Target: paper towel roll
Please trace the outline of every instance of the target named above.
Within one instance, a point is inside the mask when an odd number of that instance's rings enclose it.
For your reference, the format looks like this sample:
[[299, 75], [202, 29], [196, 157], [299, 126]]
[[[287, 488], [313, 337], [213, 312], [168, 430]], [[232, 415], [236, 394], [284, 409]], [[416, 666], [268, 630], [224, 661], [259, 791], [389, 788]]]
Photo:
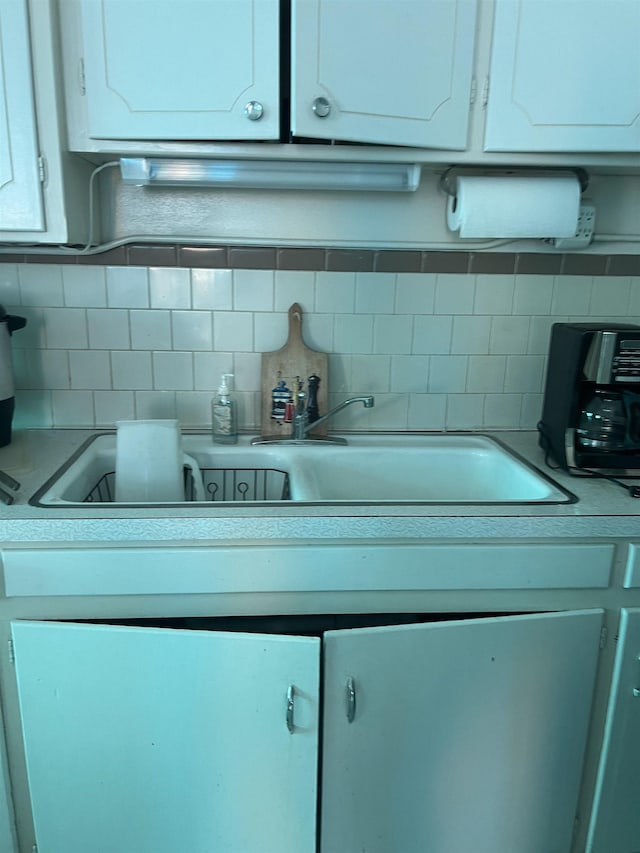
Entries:
[[455, 186], [455, 195], [448, 198], [447, 209], [447, 225], [453, 231], [459, 230], [461, 238], [503, 238], [512, 237], [535, 238], [568, 237], [575, 235], [578, 219], [581, 189], [578, 178], [572, 175], [548, 176], [457, 176]]

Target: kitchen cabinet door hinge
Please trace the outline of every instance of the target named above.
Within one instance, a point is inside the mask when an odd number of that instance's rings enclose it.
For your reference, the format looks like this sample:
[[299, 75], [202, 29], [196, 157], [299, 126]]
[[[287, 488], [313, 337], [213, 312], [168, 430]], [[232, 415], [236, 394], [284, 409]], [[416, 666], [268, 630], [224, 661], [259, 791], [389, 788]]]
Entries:
[[470, 101], [470, 106], [473, 106], [475, 104], [477, 92], [477, 85], [476, 78], [474, 75], [471, 80]]
[[608, 639], [608, 630], [606, 626], [602, 626], [600, 633], [599, 648], [601, 649], [605, 649]]
[[37, 844], [33, 844], [32, 847], [32, 853], [38, 853], [38, 849]]
[[83, 57], [80, 57], [78, 65], [78, 80], [80, 92], [81, 96], [85, 96], [86, 92], [86, 85], [85, 68], [84, 61]]
[[38, 158], [38, 173], [40, 182], [44, 184], [47, 176], [46, 171], [46, 160], [41, 154]]
[[482, 97], [481, 104], [483, 108], [487, 106], [489, 95], [489, 87], [490, 83], [488, 75], [484, 80], [482, 93]]
[[15, 662], [14, 648], [13, 641], [14, 640], [10, 639], [8, 641], [8, 651], [9, 661], [12, 666]]

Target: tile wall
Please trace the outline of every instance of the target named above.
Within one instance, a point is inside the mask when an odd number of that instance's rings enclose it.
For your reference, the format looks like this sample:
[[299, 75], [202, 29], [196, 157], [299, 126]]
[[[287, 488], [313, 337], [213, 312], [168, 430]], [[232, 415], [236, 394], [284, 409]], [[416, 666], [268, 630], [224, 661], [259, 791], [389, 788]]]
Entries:
[[[474, 266], [472, 256], [454, 253], [431, 265], [423, 258], [407, 259], [420, 253], [377, 253], [407, 255], [393, 263], [371, 261], [371, 269], [360, 269], [363, 255], [346, 269], [255, 268], [201, 264], [207, 255], [167, 254], [164, 246], [159, 251], [131, 253], [104, 263], [58, 263], [56, 258], [3, 257], [0, 263], [0, 304], [28, 319], [27, 327], [12, 336], [17, 395], [16, 426], [110, 428], [119, 418], [178, 417], [186, 429], [210, 426], [210, 401], [222, 372], [233, 372], [242, 428], [255, 430], [259, 422], [260, 353], [281, 347], [287, 336], [287, 310], [295, 300], [303, 306], [305, 339], [309, 346], [330, 353], [329, 384], [331, 405], [354, 394], [375, 394], [374, 409], [347, 408], [334, 423], [344, 429], [532, 429], [539, 418], [550, 326], [563, 319], [640, 322], [640, 273], [636, 259], [611, 263], [595, 256], [595, 274], [563, 272], [556, 260], [523, 261], [524, 256], [496, 256], [493, 265], [485, 258]], [[327, 267], [324, 250], [311, 250], [324, 255], [297, 266]], [[149, 266], [135, 260], [171, 261]]]

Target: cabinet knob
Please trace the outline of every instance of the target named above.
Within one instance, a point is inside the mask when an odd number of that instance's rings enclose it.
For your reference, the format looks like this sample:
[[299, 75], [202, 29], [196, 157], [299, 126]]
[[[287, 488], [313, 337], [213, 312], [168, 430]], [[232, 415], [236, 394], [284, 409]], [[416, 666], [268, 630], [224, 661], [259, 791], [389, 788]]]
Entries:
[[260, 102], [256, 101], [251, 101], [246, 104], [244, 111], [245, 116], [251, 121], [256, 121], [262, 118], [264, 110], [263, 106]]
[[315, 113], [317, 117], [322, 118], [328, 116], [331, 110], [331, 105], [329, 101], [324, 97], [318, 97], [313, 101], [312, 108], [313, 112]]

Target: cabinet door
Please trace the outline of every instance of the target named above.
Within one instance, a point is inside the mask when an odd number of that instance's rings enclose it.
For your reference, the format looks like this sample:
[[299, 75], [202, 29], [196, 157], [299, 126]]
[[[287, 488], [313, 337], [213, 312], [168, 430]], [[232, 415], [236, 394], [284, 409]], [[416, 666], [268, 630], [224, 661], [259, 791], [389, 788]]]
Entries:
[[476, 0], [343, 0], [292, 0], [292, 130], [295, 135], [316, 138], [457, 149], [466, 148], [474, 47]]
[[[433, 623], [422, 625], [329, 632], [325, 637], [323, 751], [321, 844], [325, 853], [412, 851], [495, 853], [569, 853], [594, 686], [602, 611], [590, 611]], [[356, 704], [349, 715], [349, 679], [353, 679]]]
[[30, 51], [30, 43], [26, 0], [0, 0], [0, 231], [44, 230], [44, 219], [40, 179]]
[[17, 853], [14, 822], [12, 798], [10, 792], [11, 788], [8, 767], [7, 757], [3, 733], [4, 727], [0, 716], [0, 850], [4, 853]]
[[[277, 139], [279, 134], [279, 28], [278, 0], [104, 0], [82, 0], [81, 9], [89, 135], [95, 138], [152, 140]], [[258, 104], [250, 113], [254, 121], [245, 114], [245, 106], [251, 102]]]
[[606, 719], [603, 745], [587, 847], [588, 853], [628, 853], [640, 850], [640, 617], [640, 610], [623, 609], [622, 613], [610, 700]]
[[[33, 817], [39, 853], [82, 853], [98, 849], [115, 853], [209, 853], [213, 851], [261, 853], [315, 851], [319, 639], [159, 629], [69, 624], [20, 622], [11, 624]], [[294, 686], [293, 733], [287, 726], [287, 693]]]
[[496, 0], [485, 144], [486, 151], [640, 151], [640, 51], [637, 46], [640, 30], [640, 3], [635, 0], [554, 0]]

